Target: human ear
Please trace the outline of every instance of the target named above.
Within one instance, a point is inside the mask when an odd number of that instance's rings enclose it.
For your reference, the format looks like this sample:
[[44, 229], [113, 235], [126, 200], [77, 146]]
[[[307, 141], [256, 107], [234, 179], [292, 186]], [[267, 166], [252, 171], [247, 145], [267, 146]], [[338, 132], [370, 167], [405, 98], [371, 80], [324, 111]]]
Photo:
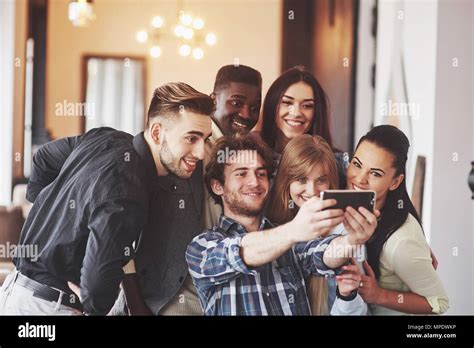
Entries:
[[217, 195], [222, 196], [224, 192], [222, 184], [217, 180], [216, 179], [212, 179], [210, 185], [213, 192]]
[[163, 126], [159, 123], [153, 123], [150, 127], [150, 137], [156, 145], [161, 144], [161, 143], [163, 136]]
[[392, 191], [396, 190], [403, 181], [405, 176], [403, 175], [405, 174], [400, 174], [394, 179], [393, 179], [392, 183], [389, 188], [390, 191]]

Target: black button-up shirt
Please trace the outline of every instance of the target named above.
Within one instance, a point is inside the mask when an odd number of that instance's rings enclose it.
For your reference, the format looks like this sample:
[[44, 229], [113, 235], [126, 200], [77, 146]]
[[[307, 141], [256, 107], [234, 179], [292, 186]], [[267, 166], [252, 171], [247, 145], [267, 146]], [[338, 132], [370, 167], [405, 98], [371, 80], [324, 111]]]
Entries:
[[148, 216], [150, 195], [157, 173], [152, 155], [142, 133], [135, 136], [109, 128], [96, 128], [81, 136], [61, 139], [47, 144], [40, 148], [34, 157], [31, 177], [28, 184], [27, 199], [34, 203], [21, 233], [20, 245], [38, 249], [38, 255], [28, 258], [16, 256], [13, 261], [20, 272], [37, 281], [70, 293], [67, 280], [80, 285], [84, 312], [92, 314], [107, 314], [116, 299], [123, 274], [122, 268], [133, 256], [132, 243], [138, 239]]

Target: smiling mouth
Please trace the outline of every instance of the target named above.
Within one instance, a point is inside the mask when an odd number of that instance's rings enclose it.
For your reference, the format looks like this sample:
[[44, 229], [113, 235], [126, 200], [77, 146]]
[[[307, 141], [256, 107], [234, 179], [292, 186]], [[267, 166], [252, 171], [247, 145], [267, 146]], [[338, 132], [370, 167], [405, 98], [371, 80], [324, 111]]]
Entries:
[[368, 190], [364, 188], [361, 188], [357, 186], [354, 184], [352, 184], [352, 188], [357, 191], [359, 191]]
[[184, 165], [186, 170], [191, 172], [192, 171], [196, 168], [198, 160], [193, 160], [185, 159], [183, 158]]
[[297, 120], [288, 119], [284, 119], [285, 123], [291, 127], [302, 127], [305, 123], [305, 122]]
[[256, 192], [251, 192], [241, 193], [244, 195], [252, 197], [256, 197], [260, 196], [265, 192], [261, 191], [254, 191]]

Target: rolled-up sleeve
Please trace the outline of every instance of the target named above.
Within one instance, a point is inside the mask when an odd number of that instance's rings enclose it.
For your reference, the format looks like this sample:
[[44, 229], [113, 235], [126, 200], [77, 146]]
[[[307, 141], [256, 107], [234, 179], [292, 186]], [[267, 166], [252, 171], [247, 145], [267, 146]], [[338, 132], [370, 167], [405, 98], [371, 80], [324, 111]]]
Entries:
[[433, 313], [440, 314], [446, 312], [449, 307], [449, 299], [438, 274], [432, 265], [432, 260], [430, 256], [430, 251], [428, 246], [424, 240], [411, 238], [403, 238], [398, 242], [393, 251], [392, 258], [393, 270], [397, 275], [408, 287], [410, 291], [426, 298], [431, 307]]
[[189, 271], [197, 287], [203, 289], [220, 284], [225, 283], [243, 274], [255, 275], [256, 271], [247, 267], [240, 255], [241, 243], [242, 237], [238, 236], [234, 237], [225, 237], [220, 233], [209, 231], [195, 237], [188, 247], [186, 253], [186, 260], [188, 264]]
[[336, 273], [323, 262], [323, 256], [325, 251], [333, 239], [338, 238], [338, 235], [331, 235], [324, 238], [320, 238], [306, 242], [297, 243], [293, 246], [293, 250], [298, 260], [303, 272], [305, 278], [310, 275], [325, 276], [333, 275]]

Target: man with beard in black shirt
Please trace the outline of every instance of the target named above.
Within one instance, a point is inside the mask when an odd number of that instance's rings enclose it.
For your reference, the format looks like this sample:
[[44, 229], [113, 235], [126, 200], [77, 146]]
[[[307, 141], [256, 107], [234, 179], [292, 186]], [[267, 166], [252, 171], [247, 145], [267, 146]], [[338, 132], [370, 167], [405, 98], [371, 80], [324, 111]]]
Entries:
[[57, 314], [72, 315], [80, 313], [106, 315], [116, 300], [123, 274], [122, 267], [134, 256], [133, 245], [149, 222], [152, 215], [157, 213], [149, 204], [157, 200], [155, 189], [158, 177], [170, 174], [187, 182], [195, 172], [202, 176], [202, 169], [198, 169], [204, 156], [204, 142], [211, 132], [211, 114], [214, 108], [212, 99], [183, 83], [170, 83], [156, 89], [150, 105], [146, 130], [134, 137], [126, 133], [107, 128], [94, 129], [81, 136], [61, 139], [47, 144], [38, 151], [33, 160], [33, 170], [28, 186], [27, 198], [34, 203], [21, 233], [20, 248], [37, 247], [38, 254], [30, 258], [14, 257], [15, 269], [6, 279], [0, 291], [0, 314]]

